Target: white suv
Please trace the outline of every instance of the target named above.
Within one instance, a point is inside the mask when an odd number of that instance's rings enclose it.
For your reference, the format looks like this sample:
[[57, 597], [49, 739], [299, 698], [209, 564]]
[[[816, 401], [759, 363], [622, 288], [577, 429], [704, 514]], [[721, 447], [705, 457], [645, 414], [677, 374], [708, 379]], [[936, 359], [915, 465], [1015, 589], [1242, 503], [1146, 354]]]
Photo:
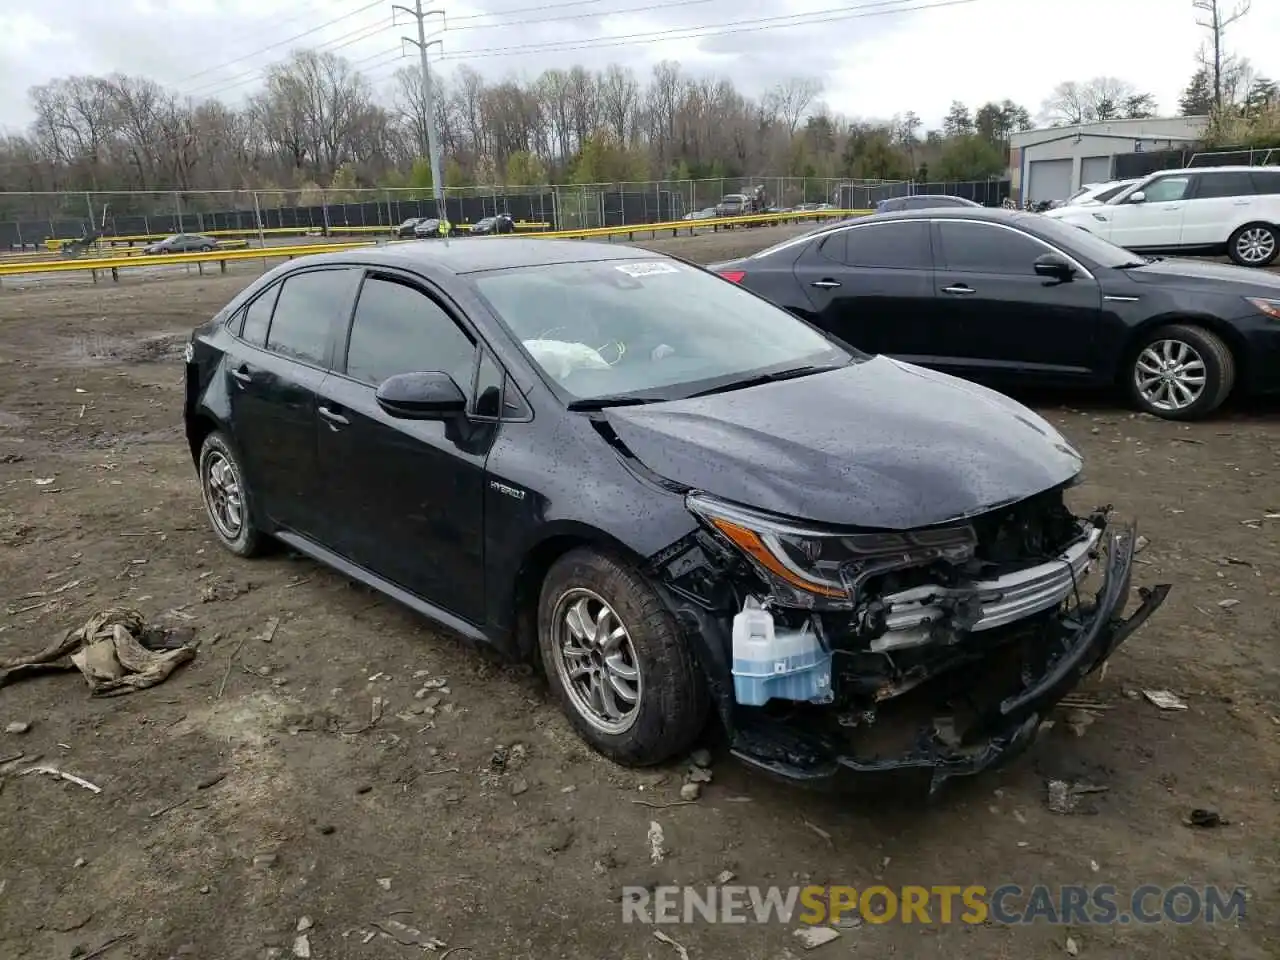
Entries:
[[1280, 166], [1195, 168], [1162, 171], [1143, 179], [1100, 205], [1068, 205], [1046, 211], [1043, 215], [1078, 226], [1137, 253], [1229, 255], [1235, 263], [1248, 267], [1268, 267], [1280, 254]]

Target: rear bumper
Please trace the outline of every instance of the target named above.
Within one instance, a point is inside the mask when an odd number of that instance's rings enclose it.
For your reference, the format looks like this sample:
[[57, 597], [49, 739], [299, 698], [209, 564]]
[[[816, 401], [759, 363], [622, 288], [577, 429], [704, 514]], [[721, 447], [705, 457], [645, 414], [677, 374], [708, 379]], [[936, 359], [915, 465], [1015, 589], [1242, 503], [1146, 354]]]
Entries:
[[1033, 742], [1046, 715], [1089, 674], [1098, 668], [1163, 602], [1170, 588], [1165, 584], [1142, 592], [1142, 603], [1129, 618], [1122, 615], [1129, 592], [1136, 542], [1133, 527], [1108, 530], [1102, 540], [1107, 553], [1103, 584], [1080, 620], [1059, 617], [1054, 629], [1064, 641], [1057, 657], [1049, 660], [1042, 673], [1006, 695], [970, 726], [961, 745], [945, 743], [932, 728], [921, 729], [911, 751], [889, 758], [869, 759], [850, 754], [847, 746], [799, 725], [763, 720], [736, 728], [732, 738], [732, 752], [748, 765], [784, 779], [814, 786], [859, 789], [886, 785], [894, 781], [925, 779], [931, 794], [950, 778], [974, 774], [1003, 764], [1025, 751]]

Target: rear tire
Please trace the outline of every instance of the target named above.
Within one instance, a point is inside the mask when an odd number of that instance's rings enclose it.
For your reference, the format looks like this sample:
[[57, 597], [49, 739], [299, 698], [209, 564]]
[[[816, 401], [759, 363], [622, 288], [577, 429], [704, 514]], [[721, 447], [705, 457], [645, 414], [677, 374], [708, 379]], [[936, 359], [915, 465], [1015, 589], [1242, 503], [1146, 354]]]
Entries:
[[1253, 268], [1268, 267], [1280, 254], [1280, 229], [1276, 225], [1263, 223], [1250, 223], [1234, 232], [1228, 242], [1228, 255], [1238, 265]]
[[244, 478], [244, 473], [237, 456], [226, 436], [218, 430], [207, 435], [202, 445], [198, 463], [202, 497], [213, 532], [221, 545], [233, 554], [247, 558], [261, 554], [265, 549], [267, 538], [256, 526], [253, 519], [252, 497]]
[[547, 679], [577, 733], [596, 750], [626, 767], [658, 764], [686, 750], [704, 727], [709, 700], [704, 679], [673, 617], [652, 586], [629, 564], [589, 548], [578, 548], [564, 555], [551, 567], [542, 585], [537, 616], [538, 643]]
[[1174, 323], [1151, 331], [1139, 343], [1126, 367], [1126, 374], [1129, 393], [1137, 408], [1163, 419], [1182, 421], [1198, 420], [1209, 415], [1225, 401], [1235, 384], [1236, 370], [1234, 358], [1228, 346], [1218, 335], [1202, 327]]

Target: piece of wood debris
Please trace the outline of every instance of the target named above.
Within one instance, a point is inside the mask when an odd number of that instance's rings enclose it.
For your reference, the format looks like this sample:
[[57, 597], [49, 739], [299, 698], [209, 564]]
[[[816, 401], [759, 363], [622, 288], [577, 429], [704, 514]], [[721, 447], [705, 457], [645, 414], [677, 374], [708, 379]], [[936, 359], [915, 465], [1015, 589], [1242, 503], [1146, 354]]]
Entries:
[[80, 777], [47, 765], [38, 765], [29, 767], [21, 772], [21, 776], [38, 773], [56, 777], [78, 785], [96, 794], [103, 792], [100, 787]]
[[686, 805], [696, 805], [695, 801], [682, 800], [663, 802], [650, 801], [642, 799], [632, 799], [630, 803], [656, 809], [662, 809]]
[[834, 851], [835, 847], [834, 842], [831, 834], [818, 826], [806, 820], [802, 820], [802, 824], [827, 842], [827, 843]]
[[676, 940], [660, 930], [653, 930], [654, 939], [671, 946], [679, 954], [680, 960], [689, 960], [689, 954], [687, 949]]

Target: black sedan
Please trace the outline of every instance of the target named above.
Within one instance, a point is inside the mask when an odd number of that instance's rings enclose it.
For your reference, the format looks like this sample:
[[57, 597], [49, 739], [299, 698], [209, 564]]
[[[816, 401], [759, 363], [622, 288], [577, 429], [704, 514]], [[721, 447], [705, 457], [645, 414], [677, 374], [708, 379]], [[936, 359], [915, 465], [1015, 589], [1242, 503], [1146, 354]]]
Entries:
[[715, 270], [865, 351], [893, 356], [972, 379], [999, 385], [1120, 386], [1140, 409], [1164, 418], [1190, 420], [1210, 414], [1236, 389], [1251, 393], [1280, 392], [1280, 275], [1201, 261], [1143, 258], [1090, 234], [1040, 215], [1000, 210], [934, 210], [863, 217], [793, 238], [747, 258], [715, 265]]
[[508, 214], [500, 214], [492, 217], [485, 217], [471, 226], [469, 232], [473, 235], [493, 235], [514, 233], [516, 228], [514, 219]]
[[912, 210], [934, 209], [954, 207], [977, 208], [981, 209], [982, 205], [969, 199], [950, 195], [939, 195], [918, 194], [907, 196], [890, 198], [877, 202], [876, 213], [885, 213]]
[[[185, 426], [213, 533], [233, 553], [249, 557], [275, 539], [395, 598], [464, 636], [542, 662], [551, 687], [584, 740], [622, 764], [656, 764], [687, 748], [713, 709], [742, 759], [774, 773], [811, 781], [838, 773], [920, 772], [931, 786], [1011, 757], [1032, 740], [1043, 716], [1162, 602], [1159, 587], [1125, 620], [1135, 542], [1132, 529], [1109, 521], [1106, 510], [1073, 516], [1063, 498], [1082, 470], [1079, 454], [1042, 418], [998, 393], [914, 366], [856, 353], [788, 313], [700, 268], [631, 247], [516, 237], [501, 244], [471, 239], [353, 250], [298, 259], [261, 276], [194, 334], [186, 354]], [[902, 728], [901, 755], [885, 754], [868, 727]]]

